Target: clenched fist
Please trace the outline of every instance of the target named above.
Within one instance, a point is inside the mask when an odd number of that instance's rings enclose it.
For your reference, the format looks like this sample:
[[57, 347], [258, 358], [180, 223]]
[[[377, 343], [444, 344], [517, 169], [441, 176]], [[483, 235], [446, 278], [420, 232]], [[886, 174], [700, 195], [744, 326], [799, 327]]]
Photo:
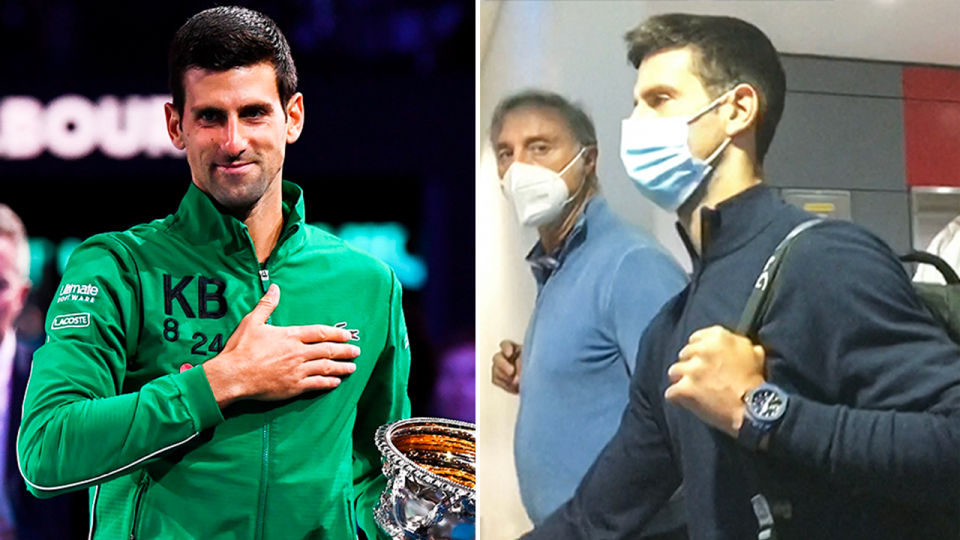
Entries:
[[744, 411], [743, 394], [764, 382], [765, 353], [762, 347], [754, 344], [747, 338], [736, 334], [718, 325], [699, 330], [691, 334], [687, 345], [680, 351], [678, 361], [669, 368], [668, 375], [671, 385], [666, 390], [664, 399], [692, 412], [704, 422], [736, 438], [743, 419]]
[[519, 394], [521, 367], [522, 363], [521, 358], [521, 345], [509, 340], [503, 340], [500, 344], [500, 351], [493, 356], [492, 375], [492, 382], [496, 385], [513, 394]]

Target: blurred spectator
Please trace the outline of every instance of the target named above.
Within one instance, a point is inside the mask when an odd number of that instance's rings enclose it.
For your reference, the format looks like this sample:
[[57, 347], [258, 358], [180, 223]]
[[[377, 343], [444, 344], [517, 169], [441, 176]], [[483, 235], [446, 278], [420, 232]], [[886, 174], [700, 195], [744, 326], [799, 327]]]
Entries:
[[0, 540], [65, 540], [85, 538], [87, 495], [82, 491], [44, 500], [37, 499], [28, 494], [17, 464], [16, 442], [21, 414], [21, 408], [29, 374], [34, 345], [18, 341], [15, 329], [16, 322], [24, 308], [31, 288], [29, 276], [30, 254], [25, 228], [19, 217], [6, 205], [0, 203], [0, 463], [3, 467], [0, 494]]

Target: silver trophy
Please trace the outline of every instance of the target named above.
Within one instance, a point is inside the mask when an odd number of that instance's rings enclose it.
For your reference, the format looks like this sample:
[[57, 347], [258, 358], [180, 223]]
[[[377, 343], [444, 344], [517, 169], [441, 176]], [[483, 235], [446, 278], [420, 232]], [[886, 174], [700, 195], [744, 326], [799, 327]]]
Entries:
[[378, 525], [394, 540], [473, 540], [475, 536], [475, 424], [446, 419], [434, 418], [412, 418], [387, 424], [379, 428], [375, 437], [377, 446], [382, 455], [383, 471], [388, 483], [373, 511]]

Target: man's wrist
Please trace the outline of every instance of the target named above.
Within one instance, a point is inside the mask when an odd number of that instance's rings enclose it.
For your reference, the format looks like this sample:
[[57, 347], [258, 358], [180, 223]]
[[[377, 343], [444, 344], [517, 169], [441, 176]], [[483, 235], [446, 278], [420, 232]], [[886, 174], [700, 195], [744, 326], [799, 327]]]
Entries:
[[240, 386], [233, 375], [222, 368], [226, 363], [221, 354], [196, 367], [198, 367], [204, 370], [211, 389], [219, 407], [222, 410], [243, 396]]
[[183, 372], [173, 380], [181, 393], [181, 396], [195, 422], [195, 426], [198, 431], [217, 425], [223, 421], [222, 409], [213, 394], [205, 370], [192, 368]]
[[743, 446], [751, 450], [760, 450], [765, 451], [769, 446], [770, 438], [782, 420], [789, 404], [789, 396], [784, 390], [775, 385], [768, 383], [764, 383], [747, 392], [744, 396], [743, 416], [741, 426], [737, 433], [737, 441]]
[[737, 438], [745, 420], [746, 416], [746, 409], [745, 407], [747, 395], [753, 390], [757, 388], [766, 382], [762, 376], [759, 376], [745, 388], [739, 396], [739, 400], [738, 405], [731, 415], [732, 422], [731, 423], [732, 429], [731, 436]]

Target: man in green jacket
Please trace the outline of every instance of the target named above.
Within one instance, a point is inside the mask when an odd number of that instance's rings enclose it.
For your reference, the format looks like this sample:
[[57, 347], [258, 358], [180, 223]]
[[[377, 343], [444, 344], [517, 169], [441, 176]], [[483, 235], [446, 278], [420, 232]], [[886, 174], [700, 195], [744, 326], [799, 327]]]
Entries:
[[173, 144], [186, 152], [193, 180], [176, 214], [125, 231], [93, 236], [73, 253], [47, 317], [47, 342], [35, 355], [18, 443], [21, 471], [31, 492], [41, 497], [89, 487], [91, 500], [91, 539], [342, 539], [379, 536], [371, 508], [385, 485], [373, 439], [376, 427], [410, 415], [406, 387], [410, 360], [398, 281], [389, 267], [305, 222], [301, 189], [281, 179], [285, 145], [297, 141], [303, 125], [303, 96], [296, 92], [296, 72], [285, 37], [267, 16], [243, 8], [219, 7], [196, 14], [178, 31], [170, 50], [170, 77], [174, 103], [166, 105], [167, 126]]

